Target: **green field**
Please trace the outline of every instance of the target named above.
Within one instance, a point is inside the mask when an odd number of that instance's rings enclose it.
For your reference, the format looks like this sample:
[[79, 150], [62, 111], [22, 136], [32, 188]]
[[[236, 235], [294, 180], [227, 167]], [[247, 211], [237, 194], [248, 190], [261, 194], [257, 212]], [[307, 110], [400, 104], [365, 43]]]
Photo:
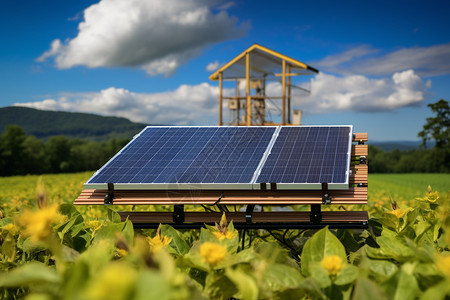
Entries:
[[[335, 209], [368, 210], [371, 227], [367, 230], [324, 229], [318, 230], [258, 230], [238, 231], [223, 218], [219, 225], [206, 227], [199, 230], [177, 230], [168, 225], [161, 225], [158, 231], [151, 229], [135, 229], [129, 220], [123, 222], [110, 206], [72, 206], [73, 202], [83, 189], [83, 184], [94, 172], [52, 175], [0, 177], [0, 299], [140, 300], [149, 299], [325, 299], [371, 300], [390, 299], [448, 299], [450, 295], [450, 174], [373, 174], [369, 176], [369, 197], [367, 205], [349, 205]], [[169, 205], [150, 206], [144, 205], [137, 209], [152, 210], [170, 210]], [[131, 207], [114, 206], [114, 209], [130, 211]], [[426, 195], [428, 185], [440, 193], [432, 192]], [[41, 205], [36, 205], [38, 193]], [[306, 205], [298, 209], [310, 209]]]
[[433, 190], [439, 191], [441, 195], [448, 193], [450, 190], [450, 174], [369, 174], [368, 195], [368, 201], [385, 200], [379, 198], [388, 198], [399, 202], [404, 201], [412, 200], [418, 197], [423, 197], [429, 184]]
[[[423, 196], [427, 189], [428, 185], [431, 185], [432, 189], [444, 194], [450, 191], [450, 174], [369, 174], [369, 201], [385, 200], [390, 199], [401, 202], [415, 199]], [[83, 188], [83, 183], [89, 179], [93, 172], [80, 172], [82, 173], [64, 174], [52, 174], [42, 175], [48, 194], [48, 198], [60, 202], [72, 202], [76, 198]], [[0, 178], [0, 202], [5, 200], [18, 199], [32, 201], [35, 197], [35, 190], [37, 181], [40, 176], [36, 175], [30, 175], [28, 176], [22, 176], [4, 177]]]

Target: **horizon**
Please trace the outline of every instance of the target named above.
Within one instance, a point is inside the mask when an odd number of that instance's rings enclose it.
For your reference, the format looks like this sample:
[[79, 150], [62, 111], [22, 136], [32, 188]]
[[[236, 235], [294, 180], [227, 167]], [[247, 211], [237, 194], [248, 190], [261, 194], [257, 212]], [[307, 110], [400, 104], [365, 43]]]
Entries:
[[[66, 3], [54, 1], [39, 3], [27, 0], [21, 3], [9, 2], [1, 4], [0, 21], [5, 29], [0, 36], [5, 43], [0, 52], [0, 77], [3, 87], [0, 93], [0, 107], [23, 106], [48, 110], [90, 113], [106, 116], [124, 117], [134, 122], [173, 125], [216, 125], [218, 118], [218, 83], [209, 81], [208, 76], [251, 45], [257, 43], [317, 68], [320, 72], [311, 79], [311, 94], [297, 99], [292, 108], [304, 110], [302, 123], [306, 125], [353, 125], [356, 132], [369, 132], [369, 140], [384, 142], [418, 141], [417, 134], [432, 114], [427, 104], [450, 98], [450, 40], [446, 32], [450, 25], [446, 13], [450, 8], [450, 3], [435, 1], [425, 3], [420, 1], [371, 4], [352, 1], [343, 5], [330, 1], [290, 1], [278, 6], [268, 1], [216, 1], [188, 0], [183, 2], [135, 0], [119, 3], [109, 0], [94, 1], [88, 0]], [[133, 15], [143, 16], [135, 21]]]

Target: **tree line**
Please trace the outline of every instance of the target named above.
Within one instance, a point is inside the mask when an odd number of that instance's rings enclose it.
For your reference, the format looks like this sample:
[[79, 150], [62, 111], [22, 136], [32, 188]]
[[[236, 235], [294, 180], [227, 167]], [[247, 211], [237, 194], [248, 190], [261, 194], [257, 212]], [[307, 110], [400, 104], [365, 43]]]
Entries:
[[53, 173], [65, 173], [99, 169], [104, 164], [116, 153], [127, 144], [129, 140], [125, 139], [112, 139], [106, 142], [89, 141], [78, 139], [69, 139], [64, 136], [57, 136], [51, 137], [46, 141], [41, 140], [32, 135], [27, 135], [21, 127], [16, 125], [8, 125], [0, 138], [0, 176]]

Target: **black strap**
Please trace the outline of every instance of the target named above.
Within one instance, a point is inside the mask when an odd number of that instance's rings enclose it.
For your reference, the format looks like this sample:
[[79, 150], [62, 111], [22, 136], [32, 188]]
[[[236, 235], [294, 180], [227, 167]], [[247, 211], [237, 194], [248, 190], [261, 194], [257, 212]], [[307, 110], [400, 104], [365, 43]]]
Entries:
[[263, 191], [267, 191], [267, 184], [265, 182], [261, 182], [263, 183], [260, 183], [260, 189]]
[[277, 191], [277, 184], [275, 182], [271, 182], [270, 185], [271, 190], [275, 191], [276, 189]]
[[184, 205], [174, 205], [173, 220], [174, 223], [176, 224], [180, 224], [184, 223], [185, 216], [184, 213]]

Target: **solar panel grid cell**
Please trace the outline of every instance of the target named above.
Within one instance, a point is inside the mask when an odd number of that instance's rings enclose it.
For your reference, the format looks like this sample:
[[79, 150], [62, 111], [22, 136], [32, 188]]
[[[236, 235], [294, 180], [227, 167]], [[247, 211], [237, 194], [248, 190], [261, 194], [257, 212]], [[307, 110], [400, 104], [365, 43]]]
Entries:
[[348, 169], [348, 155], [350, 127], [283, 127], [280, 132], [275, 143], [257, 180], [258, 183], [265, 182], [290, 183], [345, 183], [347, 178], [346, 173]]
[[107, 182], [122, 183], [250, 183], [253, 174], [262, 157], [275, 129], [271, 127], [203, 127], [166, 127], [158, 128], [148, 127], [109, 163], [90, 179], [88, 183], [103, 183]]

